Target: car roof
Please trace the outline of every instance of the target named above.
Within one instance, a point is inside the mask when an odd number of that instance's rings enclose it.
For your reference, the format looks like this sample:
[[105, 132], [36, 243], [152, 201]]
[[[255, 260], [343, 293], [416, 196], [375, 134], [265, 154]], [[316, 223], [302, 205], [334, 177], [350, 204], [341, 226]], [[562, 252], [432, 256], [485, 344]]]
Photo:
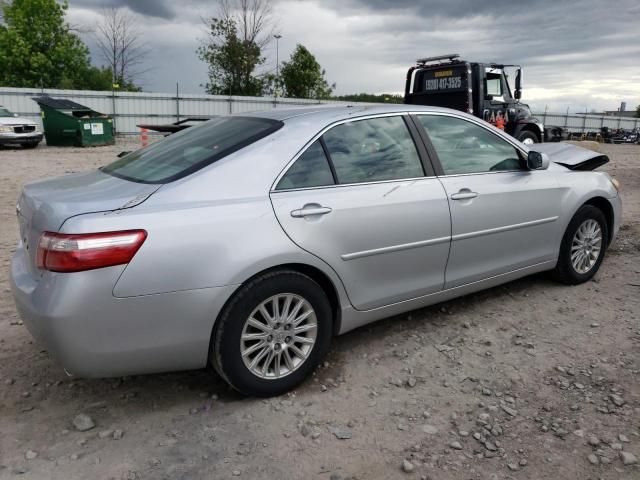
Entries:
[[459, 114], [460, 112], [445, 108], [430, 106], [399, 104], [388, 104], [322, 105], [298, 107], [278, 108], [270, 110], [238, 114], [241, 116], [250, 116], [288, 122], [289, 123], [298, 120], [303, 120], [307, 121], [312, 119], [319, 122], [328, 122], [336, 120], [362, 116], [389, 113], [418, 112], [422, 111], [429, 112], [454, 112]]

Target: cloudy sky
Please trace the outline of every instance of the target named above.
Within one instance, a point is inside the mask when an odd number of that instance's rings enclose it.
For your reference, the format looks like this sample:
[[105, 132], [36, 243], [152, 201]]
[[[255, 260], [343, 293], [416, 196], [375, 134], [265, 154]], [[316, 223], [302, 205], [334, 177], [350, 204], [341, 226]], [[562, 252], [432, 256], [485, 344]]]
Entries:
[[[328, 81], [337, 83], [337, 94], [364, 92], [403, 92], [406, 71], [419, 57], [459, 52], [466, 60], [522, 64], [524, 68], [523, 99], [539, 111], [547, 107], [551, 111], [615, 110], [625, 100], [630, 110], [640, 103], [640, 3], [636, 0], [527, 1], [497, 0], [273, 0], [274, 15], [280, 35], [280, 59], [287, 59], [297, 43], [305, 44], [326, 70]], [[144, 89], [151, 91], [174, 91], [177, 81], [182, 92], [200, 93], [207, 78], [206, 65], [198, 59], [195, 50], [206, 34], [202, 19], [216, 14], [216, 0], [70, 0], [69, 22], [89, 29], [99, 21], [101, 8], [115, 6], [129, 9], [135, 16], [140, 30], [152, 48], [148, 61], [151, 71], [143, 78]], [[275, 69], [275, 42], [265, 48], [267, 60], [264, 70]], [[91, 46], [95, 63], [101, 63], [90, 33], [84, 33], [84, 39]]]

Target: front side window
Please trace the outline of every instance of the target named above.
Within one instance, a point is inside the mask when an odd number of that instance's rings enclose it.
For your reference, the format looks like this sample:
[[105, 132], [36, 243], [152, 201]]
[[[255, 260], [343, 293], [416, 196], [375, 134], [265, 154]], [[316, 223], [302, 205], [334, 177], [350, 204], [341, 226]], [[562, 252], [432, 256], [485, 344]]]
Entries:
[[334, 182], [328, 160], [321, 145], [319, 140], [316, 140], [295, 162], [281, 179], [276, 188], [277, 190], [297, 188], [306, 188], [333, 185]]
[[212, 163], [273, 133], [284, 124], [279, 121], [255, 117], [236, 117], [230, 116], [212, 119], [198, 126], [185, 129], [147, 147], [131, 153], [100, 169], [106, 173], [128, 180], [141, 183], [166, 183], [186, 176]]
[[338, 183], [345, 184], [419, 177], [424, 176], [424, 171], [414, 143], [404, 120], [400, 115], [362, 120], [358, 120], [336, 126], [324, 134], [323, 138], [335, 171]]
[[418, 115], [419, 121], [425, 129], [435, 149], [445, 174], [462, 174], [517, 170], [523, 168], [521, 159], [515, 147], [497, 135], [480, 126], [466, 120], [454, 117], [434, 115]]
[[13, 117], [13, 115], [10, 111], [3, 107], [0, 107], [0, 117]]

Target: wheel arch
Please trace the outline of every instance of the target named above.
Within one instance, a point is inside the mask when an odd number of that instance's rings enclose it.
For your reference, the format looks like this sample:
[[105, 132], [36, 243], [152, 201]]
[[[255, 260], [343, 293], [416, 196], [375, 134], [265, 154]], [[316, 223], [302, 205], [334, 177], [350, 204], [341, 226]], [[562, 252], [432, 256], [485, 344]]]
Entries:
[[517, 139], [522, 132], [529, 132], [533, 134], [537, 138], [537, 142], [540, 143], [542, 142], [542, 135], [539, 128], [536, 124], [530, 123], [519, 125], [519, 126], [514, 133], [514, 137]]
[[342, 319], [340, 303], [340, 298], [336, 287], [330, 277], [320, 269], [312, 265], [301, 263], [284, 263], [264, 269], [254, 274], [239, 285], [228, 298], [218, 313], [216, 317], [211, 330], [207, 363], [209, 365], [211, 361], [212, 344], [219, 323], [219, 319], [240, 288], [260, 276], [269, 273], [279, 271], [296, 271], [309, 277], [317, 283], [324, 291], [330, 303], [333, 315], [333, 323], [332, 328], [334, 336], [338, 334], [341, 329]]
[[595, 207], [599, 209], [604, 215], [606, 219], [607, 223], [608, 236], [607, 241], [607, 246], [609, 245], [613, 237], [614, 225], [614, 211], [612, 206], [610, 202], [604, 197], [597, 196], [590, 199], [583, 203], [580, 207], [586, 205], [590, 205]]

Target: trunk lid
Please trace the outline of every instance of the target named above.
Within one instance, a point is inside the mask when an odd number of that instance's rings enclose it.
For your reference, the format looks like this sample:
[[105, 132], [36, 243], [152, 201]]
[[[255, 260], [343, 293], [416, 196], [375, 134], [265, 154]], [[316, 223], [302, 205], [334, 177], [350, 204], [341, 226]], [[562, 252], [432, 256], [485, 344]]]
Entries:
[[36, 275], [37, 271], [35, 263], [38, 242], [41, 234], [45, 231], [57, 232], [68, 218], [78, 215], [90, 213], [105, 212], [135, 207], [144, 201], [163, 185], [157, 184], [144, 184], [128, 181], [105, 174], [99, 170], [89, 172], [72, 174], [36, 182], [25, 185], [16, 208], [17, 212], [21, 239], [28, 254], [31, 273]]
[[609, 159], [607, 155], [575, 145], [567, 143], [543, 143], [534, 145], [531, 149], [542, 153], [546, 153], [549, 157], [550, 161], [561, 165], [571, 170], [580, 170], [585, 171], [593, 170], [607, 163]]

